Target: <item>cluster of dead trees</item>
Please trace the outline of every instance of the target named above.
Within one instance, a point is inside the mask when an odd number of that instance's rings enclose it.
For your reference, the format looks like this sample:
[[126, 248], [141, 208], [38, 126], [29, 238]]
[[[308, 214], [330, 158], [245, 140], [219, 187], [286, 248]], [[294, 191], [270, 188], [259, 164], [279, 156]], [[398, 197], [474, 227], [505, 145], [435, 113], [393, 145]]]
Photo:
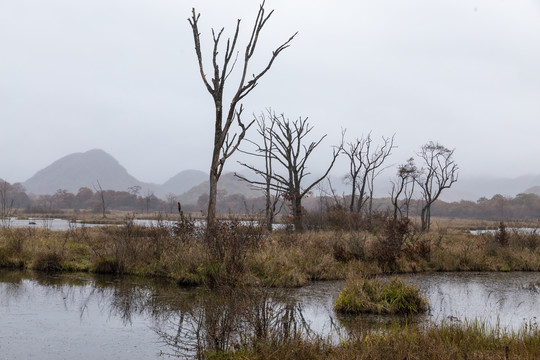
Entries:
[[[348, 178], [352, 194], [348, 207], [350, 211], [360, 213], [367, 208], [369, 216], [372, 210], [373, 188], [374, 180], [385, 167], [385, 162], [394, 147], [394, 137], [383, 138], [381, 144], [375, 145], [370, 135], [345, 143], [343, 131], [341, 144], [334, 146], [326, 170], [322, 176], [310, 179], [307, 162], [326, 136], [311, 140], [307, 140], [313, 127], [306, 117], [291, 121], [282, 114], [277, 115], [270, 110], [257, 119], [244, 122], [242, 100], [253, 91], [263, 76], [267, 74], [278, 56], [289, 47], [296, 34], [294, 34], [274, 49], [263, 66], [254, 72], [249, 68], [262, 31], [274, 11], [266, 12], [263, 1], [259, 9], [247, 43], [241, 52], [237, 50], [241, 20], [237, 21], [233, 36], [222, 43], [223, 28], [218, 31], [212, 30], [211, 72], [206, 73], [199, 28], [200, 15], [194, 10], [188, 20], [192, 30], [199, 70], [203, 83], [213, 100], [215, 108], [214, 131], [214, 141], [210, 169], [210, 185], [208, 201], [207, 224], [209, 230], [217, 224], [216, 213], [217, 185], [227, 159], [238, 149], [249, 128], [256, 122], [259, 139], [247, 140], [256, 146], [252, 151], [243, 151], [263, 160], [261, 165], [241, 164], [258, 175], [256, 179], [238, 176], [264, 192], [266, 199], [266, 222], [270, 229], [275, 215], [279, 208], [279, 199], [284, 199], [289, 205], [296, 230], [303, 231], [303, 212], [302, 201], [328, 174], [341, 152], [349, 158], [350, 168]], [[422, 229], [429, 230], [431, 207], [442, 191], [457, 181], [457, 166], [453, 159], [453, 151], [439, 144], [431, 142], [422, 147], [419, 155], [425, 167], [419, 169], [412, 160], [399, 167], [397, 179], [394, 184], [392, 195], [394, 207], [394, 218], [406, 215], [415, 184], [421, 189], [424, 206], [422, 210]], [[227, 105], [224, 99], [225, 87], [236, 66], [240, 68], [236, 83], [226, 88], [233, 94]], [[235, 133], [233, 123], [237, 124]]]
[[[241, 162], [240, 164], [257, 175], [256, 179], [237, 174], [238, 177], [264, 192], [266, 199], [265, 211], [267, 224], [270, 228], [275, 215], [279, 210], [280, 199], [288, 203], [296, 230], [302, 231], [304, 227], [302, 199], [311, 193], [312, 189], [326, 178], [341, 153], [348, 158], [349, 171], [345, 178], [350, 187], [350, 196], [337, 195], [330, 184], [330, 192], [335, 201], [335, 206], [345, 208], [352, 213], [356, 213], [366, 217], [368, 223], [373, 215], [374, 183], [378, 175], [390, 166], [387, 161], [394, 147], [394, 136], [381, 138], [380, 142], [376, 143], [370, 134], [345, 143], [343, 131], [341, 143], [333, 147], [327, 166], [322, 176], [309, 178], [308, 161], [326, 136], [311, 140], [308, 136], [313, 128], [304, 117], [292, 121], [267, 109], [267, 113], [256, 119], [258, 138], [246, 140], [254, 146], [254, 151], [242, 151], [262, 160], [258, 166]], [[396, 178], [392, 183], [391, 201], [393, 206], [393, 219], [408, 217], [411, 200], [414, 194], [420, 195], [422, 202], [421, 216], [422, 222], [422, 230], [429, 230], [432, 204], [438, 199], [443, 190], [448, 188], [457, 181], [458, 167], [453, 158], [453, 151], [437, 143], [429, 142], [421, 147], [417, 155], [421, 161], [420, 168], [415, 163], [414, 158], [410, 158], [405, 164], [399, 165]]]

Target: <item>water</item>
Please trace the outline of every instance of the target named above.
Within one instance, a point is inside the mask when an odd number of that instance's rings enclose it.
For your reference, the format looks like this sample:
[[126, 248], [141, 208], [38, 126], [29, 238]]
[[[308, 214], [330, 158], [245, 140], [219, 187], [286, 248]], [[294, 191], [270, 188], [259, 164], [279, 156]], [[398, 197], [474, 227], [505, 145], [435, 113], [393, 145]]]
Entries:
[[104, 226], [104, 224], [93, 224], [63, 219], [53, 218], [36, 219], [32, 218], [26, 219], [11, 218], [9, 219], [2, 219], [0, 226], [6, 227], [19, 228], [37, 228], [46, 229], [54, 231], [66, 231], [78, 228], [87, 227]]
[[[531, 234], [537, 234], [539, 229], [535, 228], [515, 228], [509, 227], [505, 230], [509, 233]], [[496, 234], [501, 230], [497, 229], [486, 229], [482, 230], [469, 230], [470, 234], [474, 235], [478, 235], [489, 234], [494, 235]]]
[[525, 323], [536, 324], [540, 319], [540, 273], [536, 272], [480, 273], [465, 273], [423, 274], [401, 276], [407, 281], [418, 286], [429, 301], [430, 307], [430, 321], [434, 322], [447, 321], [458, 321], [458, 322], [479, 320], [492, 328], [498, 326], [504, 329], [518, 331]]
[[[336, 329], [347, 331], [360, 324], [369, 327], [378, 326], [389, 317], [371, 315], [355, 318], [336, 316], [333, 310], [333, 304], [344, 282], [319, 282], [297, 289], [264, 289], [246, 292], [238, 290], [221, 293], [212, 293], [200, 288], [179, 288], [171, 282], [128, 277], [94, 276], [87, 274], [65, 274], [49, 275], [40, 273], [0, 270], [0, 359], [98, 359], [103, 358], [126, 359], [159, 359], [160, 353], [194, 355], [199, 347], [232, 347], [244, 337], [253, 337], [271, 333], [273, 337], [285, 338], [299, 332], [307, 336], [314, 334], [336, 337]], [[438, 273], [402, 276], [408, 282], [417, 284], [428, 299], [431, 307], [430, 313], [418, 319], [437, 323], [441, 321], [461, 322], [477, 318], [491, 326], [499, 325], [510, 330], [518, 330], [526, 323], [535, 324], [540, 317], [540, 273]]]
[[[15, 218], [3, 219], [0, 222], [0, 226], [19, 228], [24, 228], [28, 227], [33, 228], [42, 228], [54, 231], [65, 231], [77, 228], [86, 227], [104, 226], [104, 224], [99, 224], [85, 223], [63, 219], [54, 218], [40, 219], [20, 219], [13, 217]], [[149, 227], [154, 226], [154, 227], [163, 226], [172, 227], [177, 223], [176, 221], [166, 220], [134, 219], [133, 222], [136, 225]], [[285, 229], [288, 226], [285, 224], [273, 224], [273, 230]], [[193, 222], [196, 227], [203, 227], [206, 223], [202, 220], [198, 220]], [[249, 221], [240, 221], [241, 225], [253, 224]]]

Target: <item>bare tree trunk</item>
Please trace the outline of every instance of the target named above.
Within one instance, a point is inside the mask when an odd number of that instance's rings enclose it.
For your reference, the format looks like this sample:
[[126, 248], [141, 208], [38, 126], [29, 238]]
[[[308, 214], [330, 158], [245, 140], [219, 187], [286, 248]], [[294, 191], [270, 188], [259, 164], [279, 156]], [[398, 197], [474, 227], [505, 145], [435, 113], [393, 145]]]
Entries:
[[352, 186], [351, 200], [350, 203], [349, 210], [351, 213], [354, 212], [354, 208], [356, 193], [356, 188], [354, 180], [353, 182], [354, 184]]
[[294, 221], [295, 231], [300, 232], [300, 233], [304, 231], [303, 218], [302, 205], [301, 201], [301, 197], [296, 197], [293, 208], [294, 214], [293, 213]]
[[215, 148], [213, 156], [212, 163], [209, 178], [209, 198], [207, 214], [207, 225], [209, 229], [214, 225], [217, 219], [216, 209], [217, 199], [217, 189], [219, 177], [219, 170], [217, 166], [218, 162], [217, 160], [215, 161], [213, 160], [219, 157], [219, 152]]
[[97, 179], [98, 189], [95, 188], [95, 185], [94, 187], [97, 192], [99, 188], [99, 191], [101, 200], [102, 210], [102, 218], [105, 219], [106, 217], [106, 204], [105, 199], [104, 192], [100, 183]]
[[272, 203], [271, 194], [270, 182], [268, 182], [267, 181], [265, 201], [266, 199], [265, 208], [265, 217], [267, 230], [271, 232], [273, 229], [274, 214], [275, 208]]
[[430, 227], [430, 206], [424, 206], [421, 211], [421, 230], [424, 231], [428, 231], [429, 233]]
[[421, 211], [421, 229], [422, 231], [426, 231], [428, 227], [427, 220], [426, 216], [427, 208], [423, 207]]

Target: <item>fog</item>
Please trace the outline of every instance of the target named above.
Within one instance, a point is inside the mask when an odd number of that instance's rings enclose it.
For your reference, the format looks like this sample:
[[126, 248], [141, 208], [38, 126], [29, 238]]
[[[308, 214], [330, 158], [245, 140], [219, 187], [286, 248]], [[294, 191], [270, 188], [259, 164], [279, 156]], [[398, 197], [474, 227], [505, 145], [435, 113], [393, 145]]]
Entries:
[[[256, 73], [271, 56], [271, 51], [298, 30], [298, 35], [251, 94], [243, 100], [245, 121], [269, 107], [290, 118], [309, 117], [315, 139], [328, 133], [309, 169], [322, 172], [331, 155], [330, 147], [339, 141], [341, 129], [347, 129], [346, 142], [370, 133], [374, 139], [395, 134], [396, 147], [388, 163], [397, 165], [415, 154], [422, 144], [432, 140], [454, 149], [462, 178], [485, 174], [503, 177], [539, 174], [540, 134], [540, 3], [535, 0], [379, 0], [299, 1], [268, 0], [265, 7], [276, 10], [263, 31], [250, 73]], [[131, 174], [143, 181], [161, 183], [185, 168], [208, 171], [213, 135], [213, 103], [198, 73], [191, 29], [187, 20], [194, 5], [199, 13], [204, 59], [211, 57], [211, 28], [225, 27], [224, 37], [232, 35], [237, 17], [242, 19], [239, 52], [244, 46], [258, 8], [257, 2], [204, 0], [193, 1], [151, 0], [75, 1], [0, 0], [0, 119], [3, 148], [0, 157], [0, 177], [10, 182], [24, 181], [45, 166], [67, 154], [101, 148], [115, 157]], [[347, 172], [347, 162], [342, 157], [333, 172], [336, 177]], [[224, 171], [238, 170], [234, 155]], [[228, 81], [230, 88], [236, 88], [237, 72]]]

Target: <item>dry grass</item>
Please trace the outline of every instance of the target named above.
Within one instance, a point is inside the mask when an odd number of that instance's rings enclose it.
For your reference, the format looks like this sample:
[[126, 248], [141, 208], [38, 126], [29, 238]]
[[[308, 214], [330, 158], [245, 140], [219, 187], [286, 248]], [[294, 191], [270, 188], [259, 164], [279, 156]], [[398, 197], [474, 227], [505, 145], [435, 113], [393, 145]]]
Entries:
[[[271, 286], [301, 286], [312, 280], [344, 279], [349, 272], [369, 276], [385, 273], [400, 273], [434, 271], [540, 271], [540, 234], [520, 234], [508, 230], [508, 243], [503, 246], [494, 234], [477, 236], [455, 229], [440, 229], [427, 234], [395, 232], [381, 229], [376, 233], [362, 232], [308, 232], [301, 234], [279, 231], [269, 234], [248, 230], [228, 229], [226, 246], [211, 252], [199, 234], [189, 232], [172, 234], [165, 226], [141, 227], [128, 222], [121, 226], [80, 228], [62, 232], [31, 228], [23, 229], [10, 228], [0, 229], [0, 267], [39, 268], [37, 258], [56, 253], [62, 271], [80, 271], [113, 272], [172, 278], [182, 284], [199, 284], [211, 281], [220, 281]], [[389, 234], [394, 237], [393, 241], [387, 241]], [[245, 240], [237, 241], [242, 235]]]
[[376, 279], [369, 279], [356, 276], [348, 277], [345, 287], [340, 293], [334, 304], [335, 310], [340, 313], [355, 314], [365, 313], [386, 314], [403, 314], [407, 315], [425, 312], [428, 308], [427, 302], [421, 295], [419, 290], [411, 285], [406, 285], [401, 279], [393, 278], [387, 282]]
[[514, 333], [501, 332], [500, 329], [488, 330], [483, 324], [477, 323], [467, 324], [442, 324], [435, 326], [396, 326], [359, 335], [354, 335], [337, 345], [323, 339], [317, 338], [310, 340], [296, 339], [287, 343], [256, 345], [246, 347], [237, 352], [221, 354], [208, 358], [223, 359], [340, 359], [392, 359], [401, 360], [405, 359], [432, 360], [479, 359], [493, 360], [512, 359], [540, 359], [540, 332], [536, 329]]

